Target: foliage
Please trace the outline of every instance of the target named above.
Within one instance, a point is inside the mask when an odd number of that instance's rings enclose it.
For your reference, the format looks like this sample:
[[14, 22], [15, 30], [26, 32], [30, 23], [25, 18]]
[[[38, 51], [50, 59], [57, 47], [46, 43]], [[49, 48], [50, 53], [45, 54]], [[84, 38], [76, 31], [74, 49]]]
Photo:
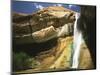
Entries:
[[32, 61], [29, 61], [30, 57], [30, 56], [23, 52], [19, 52], [21, 53], [13, 53], [13, 70], [22, 70], [30, 68], [30, 66], [32, 63]]

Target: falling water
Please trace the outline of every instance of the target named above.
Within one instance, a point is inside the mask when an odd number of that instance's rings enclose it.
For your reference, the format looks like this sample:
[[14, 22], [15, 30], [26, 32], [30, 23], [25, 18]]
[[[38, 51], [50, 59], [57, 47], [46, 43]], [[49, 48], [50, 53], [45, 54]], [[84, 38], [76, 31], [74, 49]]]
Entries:
[[77, 26], [77, 19], [79, 18], [79, 14], [77, 12], [75, 18], [76, 16], [76, 20], [74, 26], [74, 36], [73, 45], [73, 49], [72, 62], [72, 68], [76, 68], [77, 69], [79, 64], [79, 60], [80, 50], [80, 46], [82, 42], [82, 36], [81, 32], [78, 31]]

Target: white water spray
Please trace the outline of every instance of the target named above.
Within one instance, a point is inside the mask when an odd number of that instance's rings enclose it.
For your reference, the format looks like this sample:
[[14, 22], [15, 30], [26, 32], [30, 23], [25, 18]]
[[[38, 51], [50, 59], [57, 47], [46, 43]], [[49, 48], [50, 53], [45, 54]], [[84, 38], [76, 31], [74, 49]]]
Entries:
[[79, 60], [80, 52], [80, 46], [82, 42], [82, 35], [80, 31], [78, 31], [77, 26], [77, 21], [79, 17], [79, 14], [77, 12], [75, 18], [76, 16], [76, 20], [74, 26], [74, 35], [73, 46], [73, 50], [72, 63], [72, 68], [73, 68], [77, 69], [79, 64]]

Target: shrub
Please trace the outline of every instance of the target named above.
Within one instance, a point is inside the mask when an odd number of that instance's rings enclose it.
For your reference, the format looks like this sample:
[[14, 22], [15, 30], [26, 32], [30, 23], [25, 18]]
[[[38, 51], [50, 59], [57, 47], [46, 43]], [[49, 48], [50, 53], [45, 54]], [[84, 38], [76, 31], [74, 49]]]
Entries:
[[29, 61], [30, 55], [29, 57], [26, 53], [22, 52], [19, 52], [21, 53], [13, 53], [13, 70], [21, 70], [29, 68], [29, 67], [31, 63], [31, 61]]
[[13, 70], [16, 71], [23, 70], [31, 68], [33, 68], [37, 67], [40, 63], [36, 61], [32, 56], [32, 58], [24, 52], [20, 52], [18, 53], [13, 53]]

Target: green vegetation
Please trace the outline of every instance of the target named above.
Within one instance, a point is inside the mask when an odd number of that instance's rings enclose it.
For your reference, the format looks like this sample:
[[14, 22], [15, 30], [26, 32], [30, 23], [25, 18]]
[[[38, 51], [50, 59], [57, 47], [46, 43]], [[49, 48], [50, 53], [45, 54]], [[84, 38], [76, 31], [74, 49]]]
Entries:
[[33, 58], [32, 58], [24, 52], [19, 52], [21, 53], [13, 53], [13, 69], [14, 71], [21, 70], [29, 69], [30, 68], [34, 68], [37, 64], [36, 60]]

